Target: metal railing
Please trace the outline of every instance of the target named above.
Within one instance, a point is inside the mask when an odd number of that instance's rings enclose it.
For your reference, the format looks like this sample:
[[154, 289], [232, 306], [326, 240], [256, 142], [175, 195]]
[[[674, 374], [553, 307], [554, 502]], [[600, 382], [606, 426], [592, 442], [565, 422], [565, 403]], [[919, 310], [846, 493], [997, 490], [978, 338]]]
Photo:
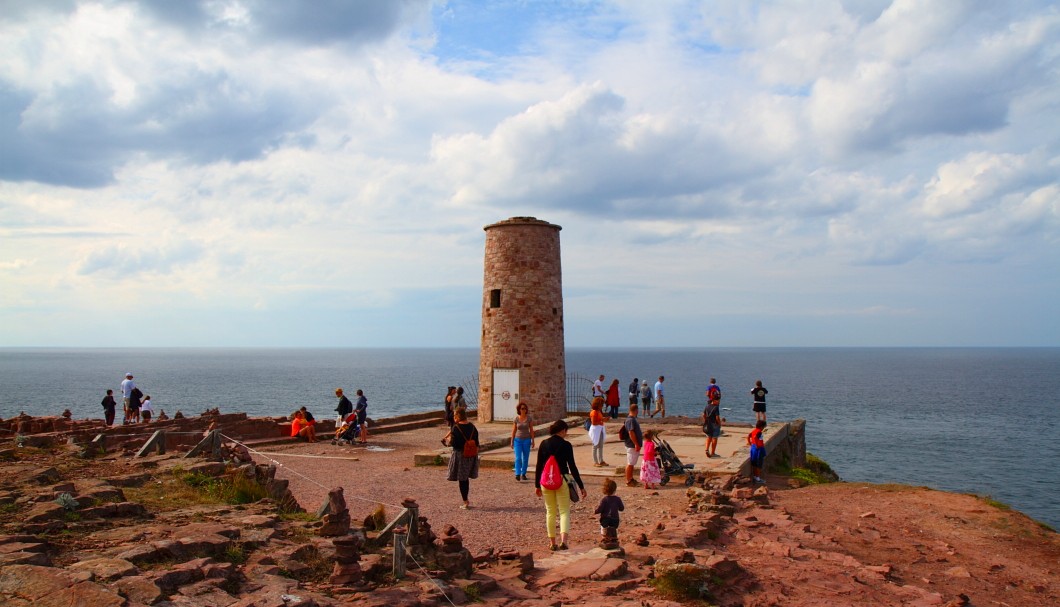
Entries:
[[576, 373], [568, 373], [566, 379], [566, 411], [569, 413], [575, 413], [579, 412], [586, 413], [590, 410], [593, 382], [591, 379]]

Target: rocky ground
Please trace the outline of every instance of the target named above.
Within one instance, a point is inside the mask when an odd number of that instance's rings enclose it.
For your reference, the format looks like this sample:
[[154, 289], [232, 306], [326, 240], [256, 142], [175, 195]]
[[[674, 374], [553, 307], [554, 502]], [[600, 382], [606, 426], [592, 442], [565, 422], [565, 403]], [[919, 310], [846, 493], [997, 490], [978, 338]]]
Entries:
[[[622, 550], [601, 550], [591, 510], [599, 498], [598, 479], [589, 480], [590, 499], [575, 507], [571, 550], [559, 552], [544, 550], [543, 508], [528, 484], [515, 482], [510, 471], [485, 469], [471, 487], [472, 510], [462, 511], [455, 483], [444, 481], [444, 468], [411, 466], [411, 454], [436, 439], [437, 429], [373, 437], [379, 451], [318, 444], [262, 448], [277, 455], [255, 455], [256, 466], [234, 467], [172, 455], [133, 458], [121, 453], [85, 460], [69, 449], [0, 449], [0, 598], [0, 604], [21, 607], [48, 605], [282, 606], [313, 605], [442, 605], [478, 602], [489, 605], [661, 605], [692, 601], [721, 605], [1050, 605], [1060, 603], [1060, 539], [1033, 520], [980, 498], [910, 487], [841, 483], [792, 489], [785, 478], [771, 475], [769, 487], [756, 489], [735, 478], [716, 479], [688, 488], [676, 482], [656, 492], [620, 488], [627, 507], [621, 530]], [[414, 499], [429, 528], [420, 530], [420, 545], [413, 548], [407, 576], [399, 581], [392, 576], [390, 548], [361, 544], [376, 532], [360, 533], [361, 520], [383, 505], [384, 519], [395, 517], [408, 497]], [[293, 498], [314, 512], [334, 486], [342, 486], [354, 530], [339, 539], [321, 536], [322, 523], [313, 516], [280, 512], [280, 503]], [[217, 503], [216, 476], [254, 481], [268, 499], [238, 506]], [[347, 558], [352, 548], [357, 565], [336, 566], [336, 558]], [[344, 583], [334, 575], [341, 570], [356, 579]]]

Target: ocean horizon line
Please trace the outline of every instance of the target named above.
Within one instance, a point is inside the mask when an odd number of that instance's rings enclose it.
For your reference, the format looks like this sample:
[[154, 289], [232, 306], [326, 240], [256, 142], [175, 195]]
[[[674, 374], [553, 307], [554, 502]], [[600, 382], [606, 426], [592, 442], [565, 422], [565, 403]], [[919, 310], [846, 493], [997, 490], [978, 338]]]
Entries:
[[[725, 351], [840, 350], [1053, 350], [1060, 349], [1060, 345], [858, 345], [774, 346], [594, 346], [568, 345], [566, 349], [579, 351], [672, 352]], [[254, 346], [226, 345], [192, 346], [184, 345], [168, 346], [13, 346], [0, 345], [0, 351], [11, 352], [26, 350], [38, 351], [47, 350], [57, 351], [66, 350], [126, 351], [133, 350], [145, 351], [182, 350], [196, 351], [209, 350], [237, 350], [256, 351], [279, 350], [346, 350], [355, 351], [454, 350], [468, 351], [479, 350], [479, 346], [332, 346], [298, 345]]]

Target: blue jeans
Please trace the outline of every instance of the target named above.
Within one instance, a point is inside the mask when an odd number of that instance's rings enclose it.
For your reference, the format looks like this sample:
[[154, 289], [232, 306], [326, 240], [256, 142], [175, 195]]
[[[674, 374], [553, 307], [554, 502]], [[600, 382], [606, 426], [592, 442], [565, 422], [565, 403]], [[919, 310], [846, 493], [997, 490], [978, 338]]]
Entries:
[[514, 471], [516, 476], [521, 476], [526, 475], [528, 463], [532, 439], [530, 438], [514, 438], [513, 442], [513, 446], [515, 458], [515, 462]]

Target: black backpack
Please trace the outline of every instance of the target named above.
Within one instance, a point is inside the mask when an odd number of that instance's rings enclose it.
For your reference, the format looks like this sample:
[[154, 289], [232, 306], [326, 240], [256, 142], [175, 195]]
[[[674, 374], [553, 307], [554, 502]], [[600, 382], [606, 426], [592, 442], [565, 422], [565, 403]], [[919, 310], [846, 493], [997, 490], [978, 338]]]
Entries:
[[629, 430], [625, 421], [619, 431], [618, 436], [620, 440], [625, 441], [630, 440], [630, 435]]

